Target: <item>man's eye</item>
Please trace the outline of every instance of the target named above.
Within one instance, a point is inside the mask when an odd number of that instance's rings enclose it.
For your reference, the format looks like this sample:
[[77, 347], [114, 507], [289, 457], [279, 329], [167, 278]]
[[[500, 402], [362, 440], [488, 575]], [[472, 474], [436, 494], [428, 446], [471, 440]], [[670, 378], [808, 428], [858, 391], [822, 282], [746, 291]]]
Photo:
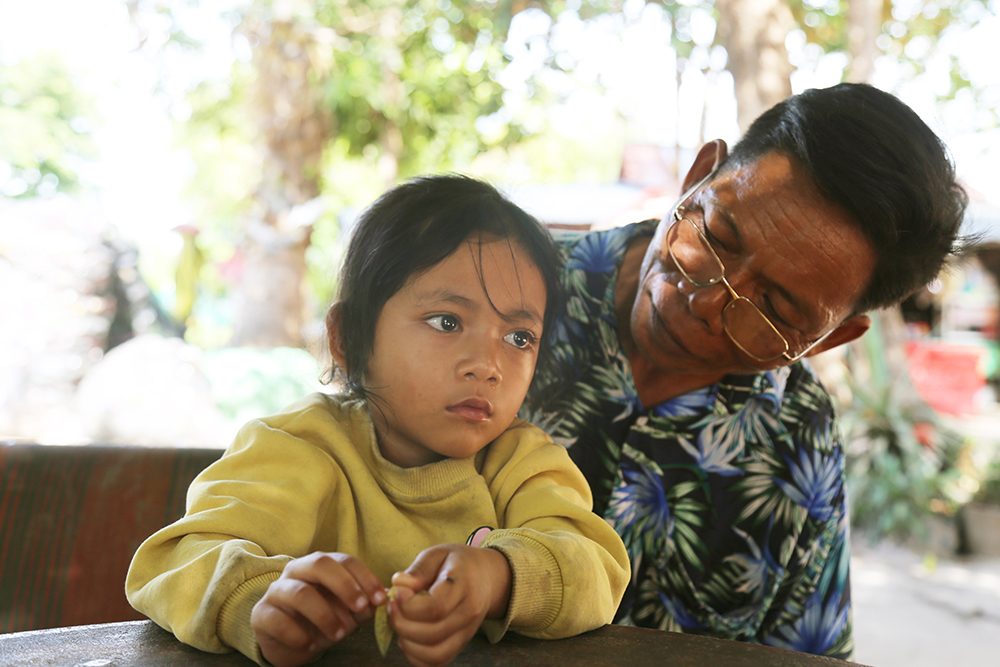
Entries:
[[732, 250], [731, 245], [712, 232], [707, 223], [704, 223], [702, 229], [703, 233], [714, 249], [726, 252], [731, 252]]
[[535, 335], [529, 331], [525, 330], [519, 330], [510, 333], [504, 336], [504, 340], [518, 349], [528, 349], [535, 345], [537, 339]]
[[457, 330], [460, 324], [458, 318], [452, 315], [442, 314], [444, 315], [435, 315], [430, 317], [425, 320], [432, 328], [444, 332], [451, 332]]
[[763, 310], [765, 314], [778, 328], [782, 330], [783, 335], [801, 335], [797, 327], [791, 323], [789, 319], [783, 316], [770, 297], [765, 295], [762, 299]]
[[718, 250], [733, 254], [740, 254], [741, 250], [740, 240], [733, 223], [727, 214], [712, 206], [710, 206], [702, 210], [701, 228], [703, 233], [713, 247]]

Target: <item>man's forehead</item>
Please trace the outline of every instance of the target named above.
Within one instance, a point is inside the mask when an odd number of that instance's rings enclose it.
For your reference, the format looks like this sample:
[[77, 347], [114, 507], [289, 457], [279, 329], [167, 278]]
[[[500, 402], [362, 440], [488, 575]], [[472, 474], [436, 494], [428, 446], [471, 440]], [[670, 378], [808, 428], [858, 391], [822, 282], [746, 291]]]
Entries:
[[723, 164], [709, 184], [713, 189], [725, 185], [738, 192], [744, 197], [756, 197], [774, 194], [784, 189], [794, 192], [805, 192], [819, 196], [820, 190], [806, 166], [797, 158], [782, 151], [770, 151], [748, 161], [730, 160]]
[[847, 210], [824, 195], [805, 166], [793, 156], [775, 150], [749, 162], [727, 164], [702, 189], [703, 205], [718, 212], [712, 219], [738, 227], [741, 239], [751, 246], [747, 251], [759, 253], [768, 260], [761, 263], [760, 272], [773, 284], [806, 312], [816, 309], [816, 313], [848, 310], [853, 314], [854, 305], [866, 290], [877, 259], [874, 247], [856, 220]]

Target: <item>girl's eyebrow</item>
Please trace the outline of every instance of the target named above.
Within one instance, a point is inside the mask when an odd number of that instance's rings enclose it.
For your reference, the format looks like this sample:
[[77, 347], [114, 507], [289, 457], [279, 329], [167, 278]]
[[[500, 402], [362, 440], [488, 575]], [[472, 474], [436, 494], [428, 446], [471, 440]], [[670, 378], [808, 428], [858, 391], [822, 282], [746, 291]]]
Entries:
[[[418, 293], [415, 297], [418, 304], [425, 306], [440, 303], [451, 303], [469, 309], [474, 309], [478, 306], [472, 299], [444, 288], [422, 293]], [[493, 305], [493, 309], [500, 315], [503, 320], [508, 322], [529, 321], [540, 325], [543, 319], [533, 308], [525, 304], [524, 308], [516, 309], [506, 312], [501, 312]]]
[[415, 297], [416, 301], [421, 304], [442, 302], [455, 303], [470, 308], [475, 306], [474, 300], [443, 288], [416, 294]]

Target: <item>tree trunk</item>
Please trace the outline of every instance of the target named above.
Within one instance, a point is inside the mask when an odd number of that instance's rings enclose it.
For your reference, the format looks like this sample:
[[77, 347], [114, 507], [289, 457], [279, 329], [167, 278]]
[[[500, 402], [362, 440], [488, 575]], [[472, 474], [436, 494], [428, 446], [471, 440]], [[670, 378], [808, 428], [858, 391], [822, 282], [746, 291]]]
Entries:
[[847, 38], [850, 61], [846, 75], [847, 82], [866, 83], [871, 81], [874, 70], [875, 61], [879, 53], [876, 40], [881, 31], [884, 0], [849, 0], [847, 16]]
[[786, 37], [795, 24], [790, 10], [784, 0], [719, 0], [716, 4], [718, 15], [718, 37], [728, 54], [727, 68], [734, 76], [739, 128], [744, 132], [756, 117], [791, 94], [790, 74], [792, 70], [785, 45]]
[[255, 194], [254, 208], [242, 249], [244, 260], [243, 277], [236, 289], [236, 317], [233, 345], [296, 346], [302, 345], [302, 328], [305, 316], [303, 291], [306, 266], [305, 253], [309, 244], [312, 217], [291, 214], [318, 196], [322, 153], [330, 132], [329, 116], [323, 109], [311, 81], [313, 36], [308, 26], [295, 20], [270, 17], [266, 19], [248, 19], [242, 27], [254, 46], [253, 60], [257, 76], [253, 97], [261, 145], [261, 178]]

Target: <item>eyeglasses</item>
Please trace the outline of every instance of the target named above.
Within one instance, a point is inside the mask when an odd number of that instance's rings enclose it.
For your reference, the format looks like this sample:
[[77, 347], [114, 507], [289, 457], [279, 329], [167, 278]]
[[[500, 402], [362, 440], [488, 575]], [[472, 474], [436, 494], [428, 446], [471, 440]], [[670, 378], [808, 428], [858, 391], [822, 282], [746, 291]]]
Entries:
[[[666, 240], [668, 252], [675, 266], [686, 280], [697, 288], [709, 287], [720, 283], [726, 287], [731, 299], [722, 310], [722, 323], [726, 336], [745, 354], [757, 362], [768, 362], [783, 358], [789, 362], [797, 361], [825, 338], [830, 332], [809, 343], [797, 353], [792, 354], [790, 344], [773, 323], [751, 300], [737, 293], [725, 276], [725, 266], [703, 231], [696, 223], [686, 216], [687, 210], [679, 202], [673, 212], [674, 221], [667, 232]], [[685, 202], [710, 178], [710, 174], [682, 197], [681, 202]]]

